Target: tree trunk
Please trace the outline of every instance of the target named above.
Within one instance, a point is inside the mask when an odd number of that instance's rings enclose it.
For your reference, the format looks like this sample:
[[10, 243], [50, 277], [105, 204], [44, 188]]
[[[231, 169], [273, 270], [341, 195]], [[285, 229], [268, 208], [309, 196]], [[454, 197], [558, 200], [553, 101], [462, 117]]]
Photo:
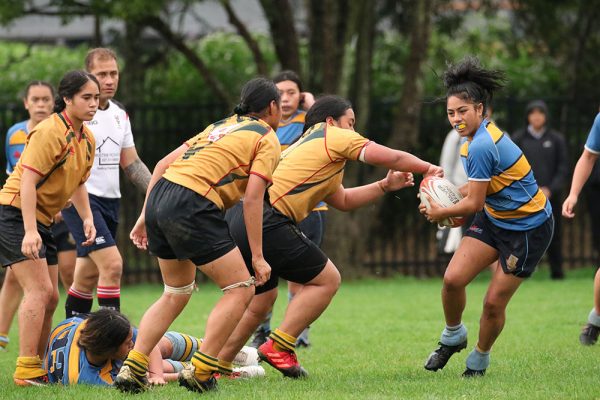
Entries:
[[418, 142], [419, 124], [419, 118], [421, 110], [421, 99], [423, 91], [421, 82], [422, 76], [422, 66], [427, 56], [427, 52], [431, 30], [431, 11], [434, 6], [434, 0], [422, 0], [411, 4], [410, 16], [407, 20], [411, 22], [410, 33], [410, 53], [404, 68], [404, 81], [402, 93], [395, 112], [392, 134], [387, 144], [390, 147], [403, 150], [410, 150], [415, 148]]
[[239, 18], [232, 7], [229, 0], [222, 0], [221, 2], [228, 16], [230, 22], [236, 29], [238, 33], [245, 41], [252, 53], [257, 69], [257, 73], [263, 76], [267, 76], [269, 71], [257, 41], [252, 36], [243, 22]]
[[364, 132], [369, 120], [371, 96], [372, 70], [373, 51], [376, 27], [376, 20], [375, 16], [377, 4], [377, 1], [362, 2], [354, 14], [354, 19], [357, 24], [357, 29], [358, 34], [355, 55], [355, 70], [351, 85], [350, 96], [356, 116], [356, 122], [355, 129], [359, 132]]
[[264, 12], [270, 28], [271, 36], [275, 49], [276, 54], [283, 70], [292, 70], [302, 75], [300, 59], [300, 54], [298, 38], [294, 23], [294, 20], [291, 7], [288, 0], [260, 0]]
[[129, 105], [143, 98], [143, 83], [145, 80], [145, 69], [143, 66], [142, 60], [139, 55], [139, 50], [141, 47], [141, 41], [143, 26], [137, 21], [125, 20], [125, 33], [124, 42], [122, 48], [122, 52], [124, 60], [124, 68], [122, 72], [123, 79], [120, 81], [118, 97], [124, 104]]
[[311, 91], [327, 93], [338, 93], [343, 72], [343, 64], [348, 34], [348, 18], [351, 4], [355, 6], [361, 6], [355, 2], [349, 3], [343, 0], [308, 0], [308, 23], [310, 31], [309, 74], [309, 87]]

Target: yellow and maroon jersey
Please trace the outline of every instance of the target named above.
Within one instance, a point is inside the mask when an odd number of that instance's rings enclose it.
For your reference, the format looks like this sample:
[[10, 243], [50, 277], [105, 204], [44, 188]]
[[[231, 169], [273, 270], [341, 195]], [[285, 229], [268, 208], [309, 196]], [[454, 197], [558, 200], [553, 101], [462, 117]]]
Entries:
[[53, 115], [41, 122], [29, 133], [25, 147], [13, 173], [10, 175], [0, 193], [0, 204], [21, 208], [20, 187], [23, 170], [27, 169], [34, 172], [42, 177], [36, 186], [37, 192], [37, 201], [36, 220], [45, 225], [51, 225], [54, 215], [62, 209], [78, 186], [88, 178], [93, 163], [95, 148], [95, 142], [93, 134], [83, 125], [80, 131], [76, 133], [65, 112]]
[[171, 164], [163, 176], [168, 180], [188, 188], [205, 197], [217, 205], [222, 210], [229, 208], [239, 201], [245, 190], [250, 173], [257, 175], [272, 183], [272, 174], [278, 163], [281, 152], [279, 142], [273, 129], [262, 120], [252, 117], [235, 115], [210, 125], [202, 132], [186, 142], [189, 147], [186, 152]]
[[355, 131], [329, 126], [325, 123], [320, 123], [310, 129], [294, 144], [282, 153], [280, 162], [273, 175], [273, 184], [269, 189], [270, 202], [276, 209], [296, 222], [302, 221], [318, 203], [334, 193], [339, 187], [342, 181], [344, 168], [347, 160], [357, 160], [361, 151], [370, 141]]

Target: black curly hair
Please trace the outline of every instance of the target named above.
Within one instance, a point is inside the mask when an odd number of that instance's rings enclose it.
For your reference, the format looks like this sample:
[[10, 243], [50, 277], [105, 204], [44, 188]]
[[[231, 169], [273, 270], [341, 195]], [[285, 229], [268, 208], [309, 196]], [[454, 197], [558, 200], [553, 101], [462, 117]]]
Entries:
[[446, 99], [452, 96], [458, 97], [466, 101], [483, 104], [483, 115], [486, 115], [487, 109], [492, 100], [494, 92], [504, 87], [506, 82], [506, 77], [504, 72], [499, 70], [489, 70], [482, 67], [480, 62], [476, 57], [468, 56], [456, 64], [448, 64], [448, 68], [443, 75], [442, 79], [447, 90]]

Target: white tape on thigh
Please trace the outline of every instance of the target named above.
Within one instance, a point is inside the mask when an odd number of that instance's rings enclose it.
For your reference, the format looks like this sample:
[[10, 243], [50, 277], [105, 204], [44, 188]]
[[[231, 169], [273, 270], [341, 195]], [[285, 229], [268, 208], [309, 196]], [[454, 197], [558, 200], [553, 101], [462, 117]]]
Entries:
[[229, 290], [240, 287], [249, 287], [253, 285], [255, 285], [255, 278], [251, 276], [248, 280], [232, 284], [221, 289], [224, 292], [228, 290]]
[[195, 287], [195, 281], [192, 281], [190, 284], [182, 287], [172, 287], [165, 284], [164, 287], [164, 292], [166, 293], [177, 294], [188, 295], [192, 294]]

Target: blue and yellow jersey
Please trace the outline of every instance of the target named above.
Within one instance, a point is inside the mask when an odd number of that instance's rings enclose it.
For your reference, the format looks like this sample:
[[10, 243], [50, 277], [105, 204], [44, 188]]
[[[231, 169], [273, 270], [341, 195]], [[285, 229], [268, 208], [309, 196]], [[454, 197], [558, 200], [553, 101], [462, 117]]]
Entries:
[[281, 146], [281, 151], [283, 151], [299, 139], [302, 135], [305, 121], [306, 112], [302, 110], [297, 110], [294, 114], [289, 120], [284, 122], [280, 122], [276, 133]]
[[299, 223], [312, 211], [317, 204], [337, 191], [341, 184], [346, 160], [357, 160], [363, 147], [370, 142], [358, 133], [351, 130], [338, 128], [324, 123], [319, 123], [312, 127], [295, 143], [282, 153], [280, 162], [273, 175], [273, 184], [269, 189], [270, 200], [273, 207], [294, 221]]
[[274, 131], [265, 121], [251, 117], [234, 115], [209, 126], [203, 131], [186, 142], [189, 149], [170, 165], [163, 176], [168, 180], [192, 190], [216, 204], [222, 210], [228, 209], [238, 202], [244, 193], [250, 174], [256, 175], [268, 182], [272, 182], [272, 174], [279, 161], [280, 155], [280, 146]]
[[462, 162], [469, 180], [474, 181], [489, 181], [484, 208], [485, 213], [495, 225], [508, 230], [522, 231], [531, 229], [539, 226], [547, 220], [552, 214], [550, 203], [538, 186], [531, 167], [525, 156], [516, 144], [493, 123], [485, 119], [471, 140], [465, 140], [460, 148]]
[[600, 154], [600, 112], [596, 117], [587, 138], [585, 145], [585, 149], [589, 151], [594, 154]]
[[[282, 152], [299, 139], [302, 135], [305, 122], [306, 112], [302, 110], [297, 110], [293, 116], [287, 122], [280, 122], [276, 133], [280, 143]], [[319, 202], [313, 211], [327, 211], [328, 209], [326, 202]]]
[[6, 159], [7, 161], [6, 172], [9, 176], [13, 171], [24, 149], [27, 139], [28, 132], [27, 125], [28, 121], [26, 120], [18, 123], [9, 128], [6, 138], [5, 149]]
[[[104, 385], [112, 385], [114, 380], [122, 365], [122, 360], [109, 360], [103, 365], [97, 366], [92, 364], [88, 361], [84, 350], [78, 346], [79, 335], [86, 324], [85, 318], [73, 317], [63, 321], [51, 332], [43, 363], [51, 383], [60, 383], [64, 385], [79, 384]], [[138, 332], [134, 328], [133, 337], [134, 343]]]

